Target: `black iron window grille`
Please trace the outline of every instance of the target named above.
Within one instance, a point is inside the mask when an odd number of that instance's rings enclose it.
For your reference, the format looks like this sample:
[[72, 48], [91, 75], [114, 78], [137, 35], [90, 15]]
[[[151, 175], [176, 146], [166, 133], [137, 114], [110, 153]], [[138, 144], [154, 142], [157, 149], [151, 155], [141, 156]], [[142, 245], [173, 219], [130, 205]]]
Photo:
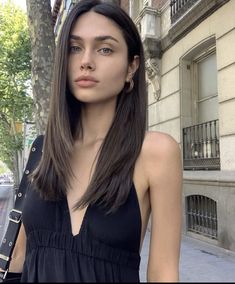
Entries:
[[189, 127], [183, 128], [183, 158], [184, 170], [220, 170], [220, 161], [219, 138], [219, 128], [218, 119], [214, 120], [208, 122], [195, 125]]
[[171, 10], [171, 23], [173, 23], [189, 10], [189, 8], [193, 6], [198, 0], [171, 0], [170, 4]]
[[187, 209], [186, 213], [187, 221], [187, 230], [196, 233], [203, 235], [212, 239], [217, 239], [218, 232], [217, 227], [217, 206], [216, 201], [205, 196], [199, 195], [191, 195], [187, 197], [187, 203], [186, 201]]

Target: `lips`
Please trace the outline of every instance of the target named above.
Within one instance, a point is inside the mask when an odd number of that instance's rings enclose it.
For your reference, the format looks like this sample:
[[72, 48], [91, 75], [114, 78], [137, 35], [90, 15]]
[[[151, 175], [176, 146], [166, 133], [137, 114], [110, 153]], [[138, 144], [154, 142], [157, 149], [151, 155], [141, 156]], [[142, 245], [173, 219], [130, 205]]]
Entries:
[[95, 77], [89, 76], [82, 76], [78, 77], [76, 80], [75, 78], [75, 83], [80, 87], [92, 87], [96, 85], [99, 81], [94, 78]]

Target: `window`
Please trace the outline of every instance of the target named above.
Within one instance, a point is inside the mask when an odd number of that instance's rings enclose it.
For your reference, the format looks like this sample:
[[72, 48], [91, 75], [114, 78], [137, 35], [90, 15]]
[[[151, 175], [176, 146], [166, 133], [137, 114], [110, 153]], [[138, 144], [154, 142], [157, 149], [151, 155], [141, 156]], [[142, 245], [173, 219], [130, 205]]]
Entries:
[[185, 90], [182, 95], [182, 117], [184, 118], [183, 125], [188, 126], [183, 128], [183, 144], [184, 166], [184, 170], [220, 170], [220, 164], [219, 137], [218, 104], [217, 81], [216, 50], [214, 45], [210, 45], [206, 48], [205, 48], [199, 52], [193, 51], [194, 55], [183, 60], [182, 63], [183, 68], [182, 79], [183, 85], [182, 89]]
[[213, 239], [217, 239], [218, 232], [217, 231], [217, 206], [216, 201], [205, 196], [201, 195], [191, 195], [186, 198], [186, 206], [187, 230], [196, 233], [198, 233]]
[[193, 66], [195, 85], [193, 90], [195, 103], [195, 116], [196, 114], [195, 121], [197, 123], [203, 123], [209, 121], [218, 119], [218, 104], [217, 81], [217, 73], [216, 58], [216, 54], [214, 50], [213, 53], [211, 53], [197, 57], [193, 62]]

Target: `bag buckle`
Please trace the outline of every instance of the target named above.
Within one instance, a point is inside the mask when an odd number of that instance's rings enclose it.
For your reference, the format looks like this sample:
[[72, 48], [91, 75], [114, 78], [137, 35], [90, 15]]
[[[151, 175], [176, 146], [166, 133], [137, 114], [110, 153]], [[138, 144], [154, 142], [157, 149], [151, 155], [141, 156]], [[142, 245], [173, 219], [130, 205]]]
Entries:
[[10, 258], [9, 257], [2, 254], [0, 254], [0, 259], [1, 259], [7, 262], [7, 260], [8, 262]]
[[16, 210], [17, 209], [12, 209], [9, 214], [9, 220], [15, 223], [19, 223], [21, 219], [22, 211]]

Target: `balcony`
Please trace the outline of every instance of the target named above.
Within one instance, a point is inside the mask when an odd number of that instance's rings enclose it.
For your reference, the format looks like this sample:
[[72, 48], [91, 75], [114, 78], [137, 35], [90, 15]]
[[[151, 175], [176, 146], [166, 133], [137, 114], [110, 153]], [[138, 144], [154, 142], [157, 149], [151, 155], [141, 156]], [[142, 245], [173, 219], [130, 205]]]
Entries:
[[171, 0], [170, 4], [171, 10], [171, 22], [172, 24], [177, 20], [191, 8], [195, 3], [199, 1], [200, 0]]
[[183, 128], [183, 158], [184, 170], [220, 170], [220, 161], [219, 138], [219, 129], [218, 120], [213, 120], [208, 122], [199, 124], [189, 127]]
[[164, 38], [163, 38], [161, 43], [163, 52], [165, 50], [185, 36], [203, 21], [212, 14], [218, 9], [225, 4], [231, 0], [170, 0], [170, 16], [171, 26], [169, 30], [168, 35]]

